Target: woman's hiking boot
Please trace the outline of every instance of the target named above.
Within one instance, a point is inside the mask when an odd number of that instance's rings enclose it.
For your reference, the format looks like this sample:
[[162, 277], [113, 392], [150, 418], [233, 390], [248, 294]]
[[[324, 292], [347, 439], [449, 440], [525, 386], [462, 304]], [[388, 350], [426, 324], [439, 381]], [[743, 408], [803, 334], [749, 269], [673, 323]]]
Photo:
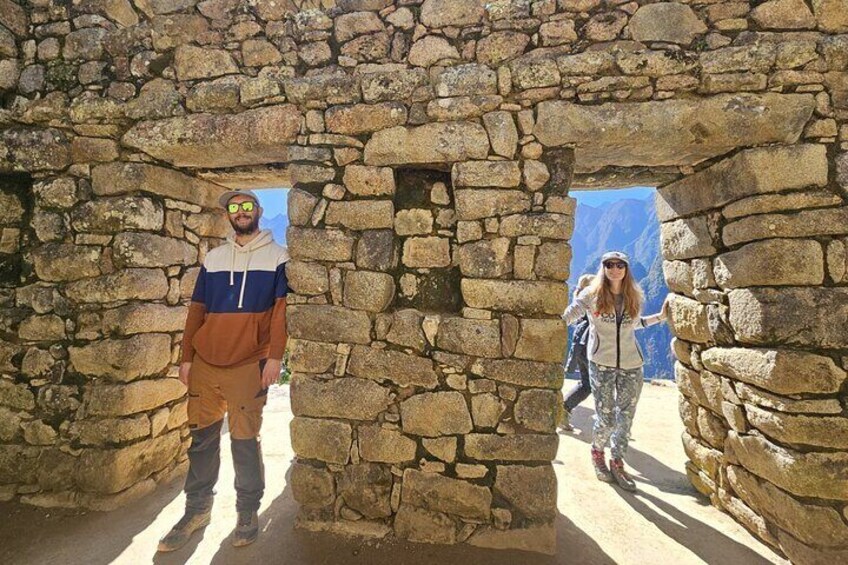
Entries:
[[624, 469], [624, 462], [619, 458], [612, 458], [610, 461], [610, 466], [612, 475], [618, 485], [624, 490], [631, 492], [637, 491], [637, 487], [635, 483], [628, 473]]
[[608, 467], [605, 461], [604, 451], [596, 449], [593, 446], [591, 453], [593, 465], [597, 479], [604, 482], [611, 483], [615, 481], [615, 480]]

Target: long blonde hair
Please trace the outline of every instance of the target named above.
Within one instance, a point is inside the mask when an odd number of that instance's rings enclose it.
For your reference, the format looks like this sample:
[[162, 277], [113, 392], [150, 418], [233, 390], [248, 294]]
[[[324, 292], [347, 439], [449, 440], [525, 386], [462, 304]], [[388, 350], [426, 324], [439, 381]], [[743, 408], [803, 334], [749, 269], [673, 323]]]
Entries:
[[[601, 313], [610, 314], [615, 314], [615, 297], [612, 291], [611, 281], [606, 276], [604, 266], [602, 262], [597, 273], [589, 287], [589, 294], [594, 297], [597, 311]], [[640, 315], [644, 299], [642, 290], [631, 274], [629, 263], [625, 270], [625, 276], [622, 282], [622, 293], [624, 297], [624, 311], [631, 319], [635, 319]]]

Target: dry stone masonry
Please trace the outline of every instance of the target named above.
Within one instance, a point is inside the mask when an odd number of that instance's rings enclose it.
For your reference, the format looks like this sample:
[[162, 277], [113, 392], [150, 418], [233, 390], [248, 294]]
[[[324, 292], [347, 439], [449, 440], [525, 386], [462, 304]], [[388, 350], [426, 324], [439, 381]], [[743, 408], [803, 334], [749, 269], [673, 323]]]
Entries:
[[289, 199], [290, 307], [294, 462], [289, 483], [301, 508], [298, 525], [315, 530], [544, 552], [555, 552], [557, 419], [566, 333], [557, 315], [565, 308], [574, 208], [569, 188], [657, 185], [665, 276], [674, 294], [671, 315], [689, 477], [695, 487], [757, 535], [799, 564], [848, 560], [848, 39], [848, 0], [685, 1], [609, 0], [0, 0], [0, 497], [45, 506], [113, 508], [142, 495], [184, 468], [187, 435], [184, 390], [173, 377], [187, 300], [204, 253], [226, 234], [227, 224], [213, 209], [224, 187], [294, 186]]

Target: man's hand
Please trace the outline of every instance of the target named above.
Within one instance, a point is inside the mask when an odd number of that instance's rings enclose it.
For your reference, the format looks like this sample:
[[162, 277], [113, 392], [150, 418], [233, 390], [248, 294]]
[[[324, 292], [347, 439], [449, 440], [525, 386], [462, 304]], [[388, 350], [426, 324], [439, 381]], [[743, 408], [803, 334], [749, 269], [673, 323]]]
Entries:
[[268, 359], [262, 372], [261, 379], [261, 385], [263, 389], [266, 389], [279, 380], [281, 371], [281, 365], [282, 363], [280, 359]]
[[192, 362], [182, 362], [179, 369], [179, 381], [187, 387], [189, 383], [189, 376], [192, 364]]

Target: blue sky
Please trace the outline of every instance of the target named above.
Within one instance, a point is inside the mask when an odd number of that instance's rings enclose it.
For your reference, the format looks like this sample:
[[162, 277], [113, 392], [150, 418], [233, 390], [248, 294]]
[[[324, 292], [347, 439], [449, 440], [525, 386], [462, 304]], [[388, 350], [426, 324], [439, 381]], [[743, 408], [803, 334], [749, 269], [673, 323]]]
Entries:
[[264, 209], [264, 218], [271, 219], [280, 214], [285, 214], [287, 211], [287, 205], [288, 189], [263, 189], [255, 191], [259, 199], [261, 207]]
[[[655, 189], [651, 187], [636, 187], [628, 189], [572, 191], [568, 194], [577, 199], [578, 203], [597, 207], [618, 200], [629, 198], [642, 200], [653, 197]], [[270, 219], [280, 214], [285, 214], [287, 209], [286, 204], [289, 189], [262, 189], [256, 191], [259, 197], [260, 203], [265, 211], [265, 218]]]

